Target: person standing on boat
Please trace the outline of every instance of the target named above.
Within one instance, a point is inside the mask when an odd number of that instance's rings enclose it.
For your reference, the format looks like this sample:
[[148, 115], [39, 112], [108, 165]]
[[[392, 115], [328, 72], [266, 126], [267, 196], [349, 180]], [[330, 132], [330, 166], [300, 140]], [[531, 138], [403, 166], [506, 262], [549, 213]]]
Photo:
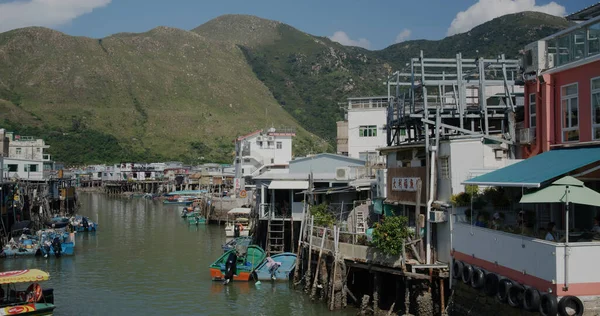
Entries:
[[225, 266], [226, 268], [224, 284], [228, 284], [231, 280], [233, 280], [234, 276], [237, 275], [237, 262], [238, 254], [237, 250], [235, 251], [231, 251], [227, 259]]

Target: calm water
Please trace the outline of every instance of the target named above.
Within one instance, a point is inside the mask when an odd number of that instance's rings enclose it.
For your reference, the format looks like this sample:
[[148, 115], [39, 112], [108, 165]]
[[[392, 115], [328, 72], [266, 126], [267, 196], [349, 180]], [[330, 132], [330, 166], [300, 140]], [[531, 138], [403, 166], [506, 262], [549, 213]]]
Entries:
[[[1, 259], [2, 270], [38, 268], [49, 272], [52, 278], [41, 286], [55, 288], [56, 315], [319, 315], [330, 314], [323, 303], [314, 303], [302, 292], [291, 289], [288, 284], [274, 284], [267, 282], [257, 286], [253, 283], [236, 283], [226, 286], [210, 280], [208, 267], [222, 252], [221, 246], [225, 240], [223, 226], [211, 225], [190, 228], [179, 215], [181, 206], [164, 206], [160, 203], [143, 199], [128, 199], [107, 197], [99, 194], [80, 194], [82, 214], [100, 222], [99, 231], [95, 233], [76, 233], [76, 255], [71, 257], [53, 258]], [[347, 310], [334, 315], [354, 315], [355, 311]]]

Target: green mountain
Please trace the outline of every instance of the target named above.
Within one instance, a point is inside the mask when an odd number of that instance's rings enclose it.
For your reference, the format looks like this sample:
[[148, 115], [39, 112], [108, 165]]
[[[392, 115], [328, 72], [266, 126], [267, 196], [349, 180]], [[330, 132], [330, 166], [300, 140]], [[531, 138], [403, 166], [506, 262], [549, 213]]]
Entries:
[[503, 53], [509, 58], [516, 57], [526, 44], [568, 27], [570, 23], [563, 18], [535, 12], [526, 12], [500, 17], [476, 27], [469, 32], [455, 35], [436, 41], [416, 40], [399, 43], [378, 51], [371, 51], [357, 47], [345, 47], [326, 38], [309, 35], [285, 24], [244, 15], [224, 15], [204, 24], [192, 31], [209, 38], [236, 44], [243, 48], [249, 63], [259, 79], [265, 83], [279, 103], [305, 127], [330, 142], [335, 139], [336, 121], [343, 117], [338, 104], [351, 96], [386, 95], [387, 91], [383, 83], [389, 74], [396, 70], [404, 68], [410, 58], [418, 57], [421, 49], [428, 57], [452, 57], [461, 51], [466, 58], [480, 57], [495, 57]]
[[283, 23], [242, 15], [225, 15], [212, 20], [191, 31], [161, 27], [140, 34], [122, 33], [99, 39], [69, 36], [46, 28], [32, 27], [0, 33], [0, 126], [21, 133], [45, 138], [55, 159], [72, 164], [133, 160], [142, 161], [175, 159], [193, 162], [212, 160], [228, 162], [232, 160], [233, 138], [259, 128], [290, 126], [298, 129], [293, 153], [298, 155], [332, 148], [335, 138], [335, 123], [343, 114], [338, 104], [350, 96], [381, 95], [386, 93], [383, 82], [391, 72], [400, 68], [423, 48], [427, 57], [450, 57], [461, 51], [465, 57], [483, 56], [488, 57], [501, 53], [513, 58], [525, 44], [567, 27], [567, 20], [539, 13], [526, 12], [497, 18], [470, 31], [437, 41], [408, 41], [377, 51], [343, 46], [324, 37], [312, 36]]

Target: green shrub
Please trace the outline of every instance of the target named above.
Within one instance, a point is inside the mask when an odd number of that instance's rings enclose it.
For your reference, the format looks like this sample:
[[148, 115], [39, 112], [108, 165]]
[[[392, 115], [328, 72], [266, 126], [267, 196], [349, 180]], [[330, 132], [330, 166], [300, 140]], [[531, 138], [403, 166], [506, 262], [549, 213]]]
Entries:
[[408, 218], [404, 216], [390, 216], [384, 218], [382, 222], [376, 224], [373, 231], [373, 241], [372, 245], [380, 250], [384, 253], [390, 255], [399, 255], [401, 252], [403, 243], [409, 235], [408, 226]]
[[317, 226], [332, 228], [335, 221], [333, 214], [328, 210], [328, 205], [324, 203], [311, 207], [311, 213], [314, 217], [314, 224]]

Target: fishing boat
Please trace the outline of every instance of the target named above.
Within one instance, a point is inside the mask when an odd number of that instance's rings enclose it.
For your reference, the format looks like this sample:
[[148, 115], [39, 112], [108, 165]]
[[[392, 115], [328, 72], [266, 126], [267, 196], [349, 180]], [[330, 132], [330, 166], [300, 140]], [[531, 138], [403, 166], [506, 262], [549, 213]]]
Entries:
[[67, 217], [59, 216], [55, 216], [57, 217], [53, 217], [50, 221], [46, 221], [45, 224], [47, 227], [54, 228], [63, 228], [67, 226], [70, 222], [70, 219]]
[[74, 235], [75, 234], [60, 230], [53, 230], [50, 229], [46, 230], [42, 230], [37, 232], [39, 240], [39, 244], [40, 254], [46, 257], [52, 255], [59, 257], [62, 255], [73, 255], [75, 244]]
[[205, 224], [206, 224], [206, 219], [198, 214], [199, 215], [193, 216], [191, 216], [187, 217], [188, 224], [192, 225]]
[[235, 208], [227, 212], [227, 224], [225, 225], [225, 229], [226, 237], [238, 237], [249, 236], [249, 232], [251, 228], [251, 224], [249, 218], [251, 212], [251, 208]]
[[88, 219], [90, 218], [87, 217], [78, 215], [73, 217], [70, 220], [72, 225], [77, 232], [89, 232], [96, 231], [97, 229], [98, 224]]
[[186, 205], [188, 205], [192, 203], [195, 197], [191, 196], [190, 196], [168, 195], [163, 201], [164, 204]]
[[[0, 272], [0, 302], [0, 315], [52, 315], [55, 308], [54, 301], [53, 288], [43, 289], [39, 283], [49, 279], [49, 274], [41, 270], [35, 269]], [[24, 284], [31, 283], [25, 290], [18, 289], [24, 286]]]
[[[249, 281], [254, 271], [265, 259], [266, 255], [263, 249], [256, 245], [251, 245], [244, 249], [244, 252], [239, 255], [236, 262], [237, 274], [233, 276], [233, 281]], [[209, 267], [211, 278], [214, 281], [225, 280], [226, 262], [230, 253], [237, 251], [239, 253], [242, 246], [225, 253]]]
[[230, 250], [235, 249], [237, 245], [245, 246], [245, 247], [249, 246], [252, 242], [252, 237], [246, 236], [242, 237], [233, 238], [226, 243], [222, 245], [222, 249], [226, 252]]
[[2, 251], [2, 255], [7, 257], [30, 256], [35, 255], [39, 248], [39, 242], [36, 236], [23, 234], [19, 238], [15, 239], [14, 237], [3, 247]]
[[267, 258], [262, 264], [258, 266], [255, 272], [258, 280], [260, 281], [277, 280], [281, 281], [285, 281], [289, 280], [292, 272], [295, 268], [296, 262], [296, 254], [288, 252], [284, 253], [277, 254]]

